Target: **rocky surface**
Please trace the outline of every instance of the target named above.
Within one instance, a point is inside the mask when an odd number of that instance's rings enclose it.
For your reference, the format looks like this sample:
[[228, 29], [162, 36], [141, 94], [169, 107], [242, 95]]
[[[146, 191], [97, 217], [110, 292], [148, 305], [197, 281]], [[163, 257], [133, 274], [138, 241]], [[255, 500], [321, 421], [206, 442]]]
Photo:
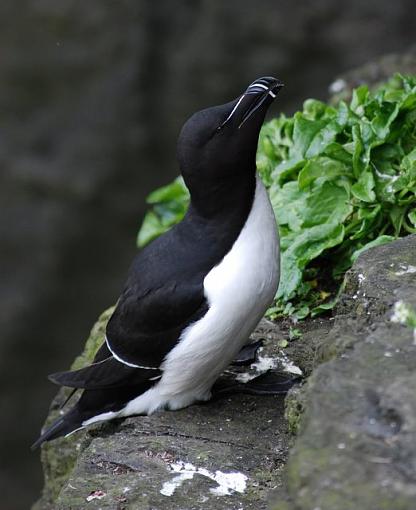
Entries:
[[[136, 417], [105, 424], [44, 445], [42, 449], [42, 461], [45, 477], [45, 484], [41, 500], [35, 505], [34, 510], [71, 509], [91, 508], [114, 509], [124, 508], [141, 509], [196, 509], [200, 508], [231, 509], [258, 509], [267, 508], [271, 493], [281, 485], [281, 476], [291, 438], [284, 415], [284, 396], [256, 397], [245, 395], [235, 395], [179, 411], [158, 413], [149, 417]], [[236, 367], [232, 370], [237, 374], [255, 375], [271, 367], [295, 373], [308, 369], [313, 345], [300, 349], [294, 362], [279, 346], [279, 342], [286, 334], [269, 321], [263, 320], [253, 335], [253, 340], [262, 338], [264, 343], [258, 355], [258, 363], [248, 369]], [[105, 325], [111, 313], [111, 308], [101, 316], [91, 333], [83, 354], [74, 361], [73, 368], [79, 368], [89, 361], [102, 341]], [[52, 404], [48, 423], [61, 412], [60, 407], [68, 393], [62, 388]], [[313, 327], [320, 328], [320, 321], [315, 321]]]
[[354, 510], [414, 510], [416, 496], [416, 236], [410, 236], [392, 243], [366, 252], [357, 261], [347, 275], [346, 289], [336, 314], [333, 328], [319, 347], [316, 360], [317, 366], [303, 388], [289, 395], [287, 410], [291, 429], [299, 432], [288, 462], [285, 481], [286, 496], [279, 494], [274, 510]]
[[[175, 412], [162, 412], [149, 417], [135, 417], [102, 425], [46, 445], [41, 454], [46, 479], [43, 494], [34, 510], [95, 508], [110, 509], [212, 509], [335, 510], [413, 510], [416, 496], [416, 330], [416, 236], [410, 236], [387, 245], [372, 249], [361, 255], [347, 275], [346, 286], [334, 319], [310, 321], [301, 337], [282, 349], [279, 345], [287, 335], [287, 328], [263, 320], [253, 337], [266, 339], [257, 367], [298, 370], [309, 376], [304, 385], [295, 387], [286, 398], [237, 395]], [[101, 341], [103, 329], [111, 310], [102, 316], [93, 330], [83, 355], [73, 365], [79, 367], [88, 361]], [[57, 414], [66, 393], [62, 389], [52, 405], [49, 421]]]
[[399, 73], [405, 75], [416, 75], [416, 46], [413, 46], [405, 52], [400, 54], [388, 54], [383, 56], [376, 60], [368, 62], [363, 65], [350, 70], [343, 74], [333, 81], [329, 89], [334, 104], [340, 100], [348, 100], [351, 96], [352, 89], [364, 84], [368, 85], [369, 87], [374, 88], [392, 77], [394, 74]]

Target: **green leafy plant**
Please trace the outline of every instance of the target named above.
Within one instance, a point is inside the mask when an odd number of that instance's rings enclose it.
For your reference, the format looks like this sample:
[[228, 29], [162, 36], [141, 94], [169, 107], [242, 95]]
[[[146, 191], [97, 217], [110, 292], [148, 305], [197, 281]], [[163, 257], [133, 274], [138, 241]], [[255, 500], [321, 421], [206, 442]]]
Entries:
[[[416, 77], [404, 77], [397, 75], [374, 92], [364, 85], [354, 90], [349, 104], [343, 101], [334, 106], [312, 99], [306, 100], [301, 111], [291, 117], [281, 116], [265, 124], [261, 130], [257, 158], [258, 171], [269, 192], [272, 204], [279, 226], [281, 245], [281, 280], [274, 304], [267, 314], [272, 318], [282, 315], [291, 315], [300, 318], [321, 313], [332, 308], [336, 303], [344, 273], [363, 250], [389, 242], [397, 237], [416, 232]], [[145, 218], [138, 237], [138, 246], [143, 246], [181, 220], [189, 203], [189, 194], [182, 180], [178, 178], [171, 184], [155, 191], [147, 198], [152, 207]]]

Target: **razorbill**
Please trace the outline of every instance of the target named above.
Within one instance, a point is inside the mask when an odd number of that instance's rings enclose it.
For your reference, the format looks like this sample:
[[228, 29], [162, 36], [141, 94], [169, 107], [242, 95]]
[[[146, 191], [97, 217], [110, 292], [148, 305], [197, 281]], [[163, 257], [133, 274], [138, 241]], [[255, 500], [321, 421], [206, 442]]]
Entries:
[[279, 247], [276, 220], [266, 191], [256, 172], [256, 153], [259, 134], [266, 112], [282, 85], [275, 77], [264, 77], [254, 81], [241, 95], [229, 103], [196, 112], [182, 127], [177, 146], [177, 156], [183, 178], [190, 192], [190, 206], [182, 222], [144, 248], [133, 261], [126, 284], [107, 326], [106, 336], [91, 365], [79, 370], [54, 374], [49, 377], [55, 384], [83, 390], [77, 403], [42, 434], [33, 447], [99, 421], [139, 414], [150, 414], [161, 409], [177, 410], [196, 402], [210, 399], [212, 387], [219, 376], [248, 341], [249, 336], [274, 298], [279, 280]]

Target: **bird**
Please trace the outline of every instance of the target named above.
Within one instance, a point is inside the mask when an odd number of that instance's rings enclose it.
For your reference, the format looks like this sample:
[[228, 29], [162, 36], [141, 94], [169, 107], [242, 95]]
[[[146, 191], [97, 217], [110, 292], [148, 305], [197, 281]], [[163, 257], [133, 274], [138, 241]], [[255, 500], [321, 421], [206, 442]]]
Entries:
[[108, 322], [103, 342], [91, 364], [79, 370], [50, 374], [49, 379], [57, 385], [83, 391], [76, 404], [42, 433], [32, 448], [98, 422], [135, 415], [148, 415], [160, 410], [177, 410], [195, 403], [209, 400], [216, 381], [232, 360], [247, 347], [249, 337], [273, 300], [279, 284], [279, 240], [276, 219], [266, 190], [256, 171], [256, 154], [260, 130], [267, 111], [284, 84], [276, 78], [267, 76], [255, 80], [235, 99], [225, 104], [204, 109], [192, 115], [182, 127], [177, 144], [177, 158], [182, 176], [190, 194], [190, 204], [182, 221], [138, 252], [129, 270], [126, 283], [113, 313]]

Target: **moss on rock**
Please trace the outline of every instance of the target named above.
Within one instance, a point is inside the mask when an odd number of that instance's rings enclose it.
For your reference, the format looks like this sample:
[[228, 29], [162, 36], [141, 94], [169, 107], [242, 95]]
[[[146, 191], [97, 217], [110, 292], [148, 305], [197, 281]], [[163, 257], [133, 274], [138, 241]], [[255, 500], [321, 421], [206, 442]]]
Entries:
[[[73, 469], [80, 451], [85, 447], [89, 440], [84, 431], [81, 431], [66, 438], [60, 438], [50, 443], [46, 443], [42, 446], [41, 453], [41, 458], [45, 481], [41, 499], [34, 505], [33, 510], [47, 510], [56, 508], [55, 501], [64, 485], [68, 479]], [[105, 333], [105, 328], [114, 308], [112, 307], [102, 313], [93, 327], [85, 345], [83, 352], [76, 358], [71, 366], [71, 369], [79, 369], [91, 362], [103, 341]], [[61, 412], [61, 407], [71, 392], [70, 388], [61, 388], [51, 404], [48, 417], [45, 422], [45, 428], [58, 418]]]
[[105, 335], [105, 331], [107, 323], [111, 316], [114, 310], [114, 307], [110, 307], [100, 315], [97, 321], [94, 325], [87, 340], [83, 351], [74, 361], [71, 366], [71, 370], [76, 370], [81, 368], [92, 362], [96, 353], [103, 342]]

